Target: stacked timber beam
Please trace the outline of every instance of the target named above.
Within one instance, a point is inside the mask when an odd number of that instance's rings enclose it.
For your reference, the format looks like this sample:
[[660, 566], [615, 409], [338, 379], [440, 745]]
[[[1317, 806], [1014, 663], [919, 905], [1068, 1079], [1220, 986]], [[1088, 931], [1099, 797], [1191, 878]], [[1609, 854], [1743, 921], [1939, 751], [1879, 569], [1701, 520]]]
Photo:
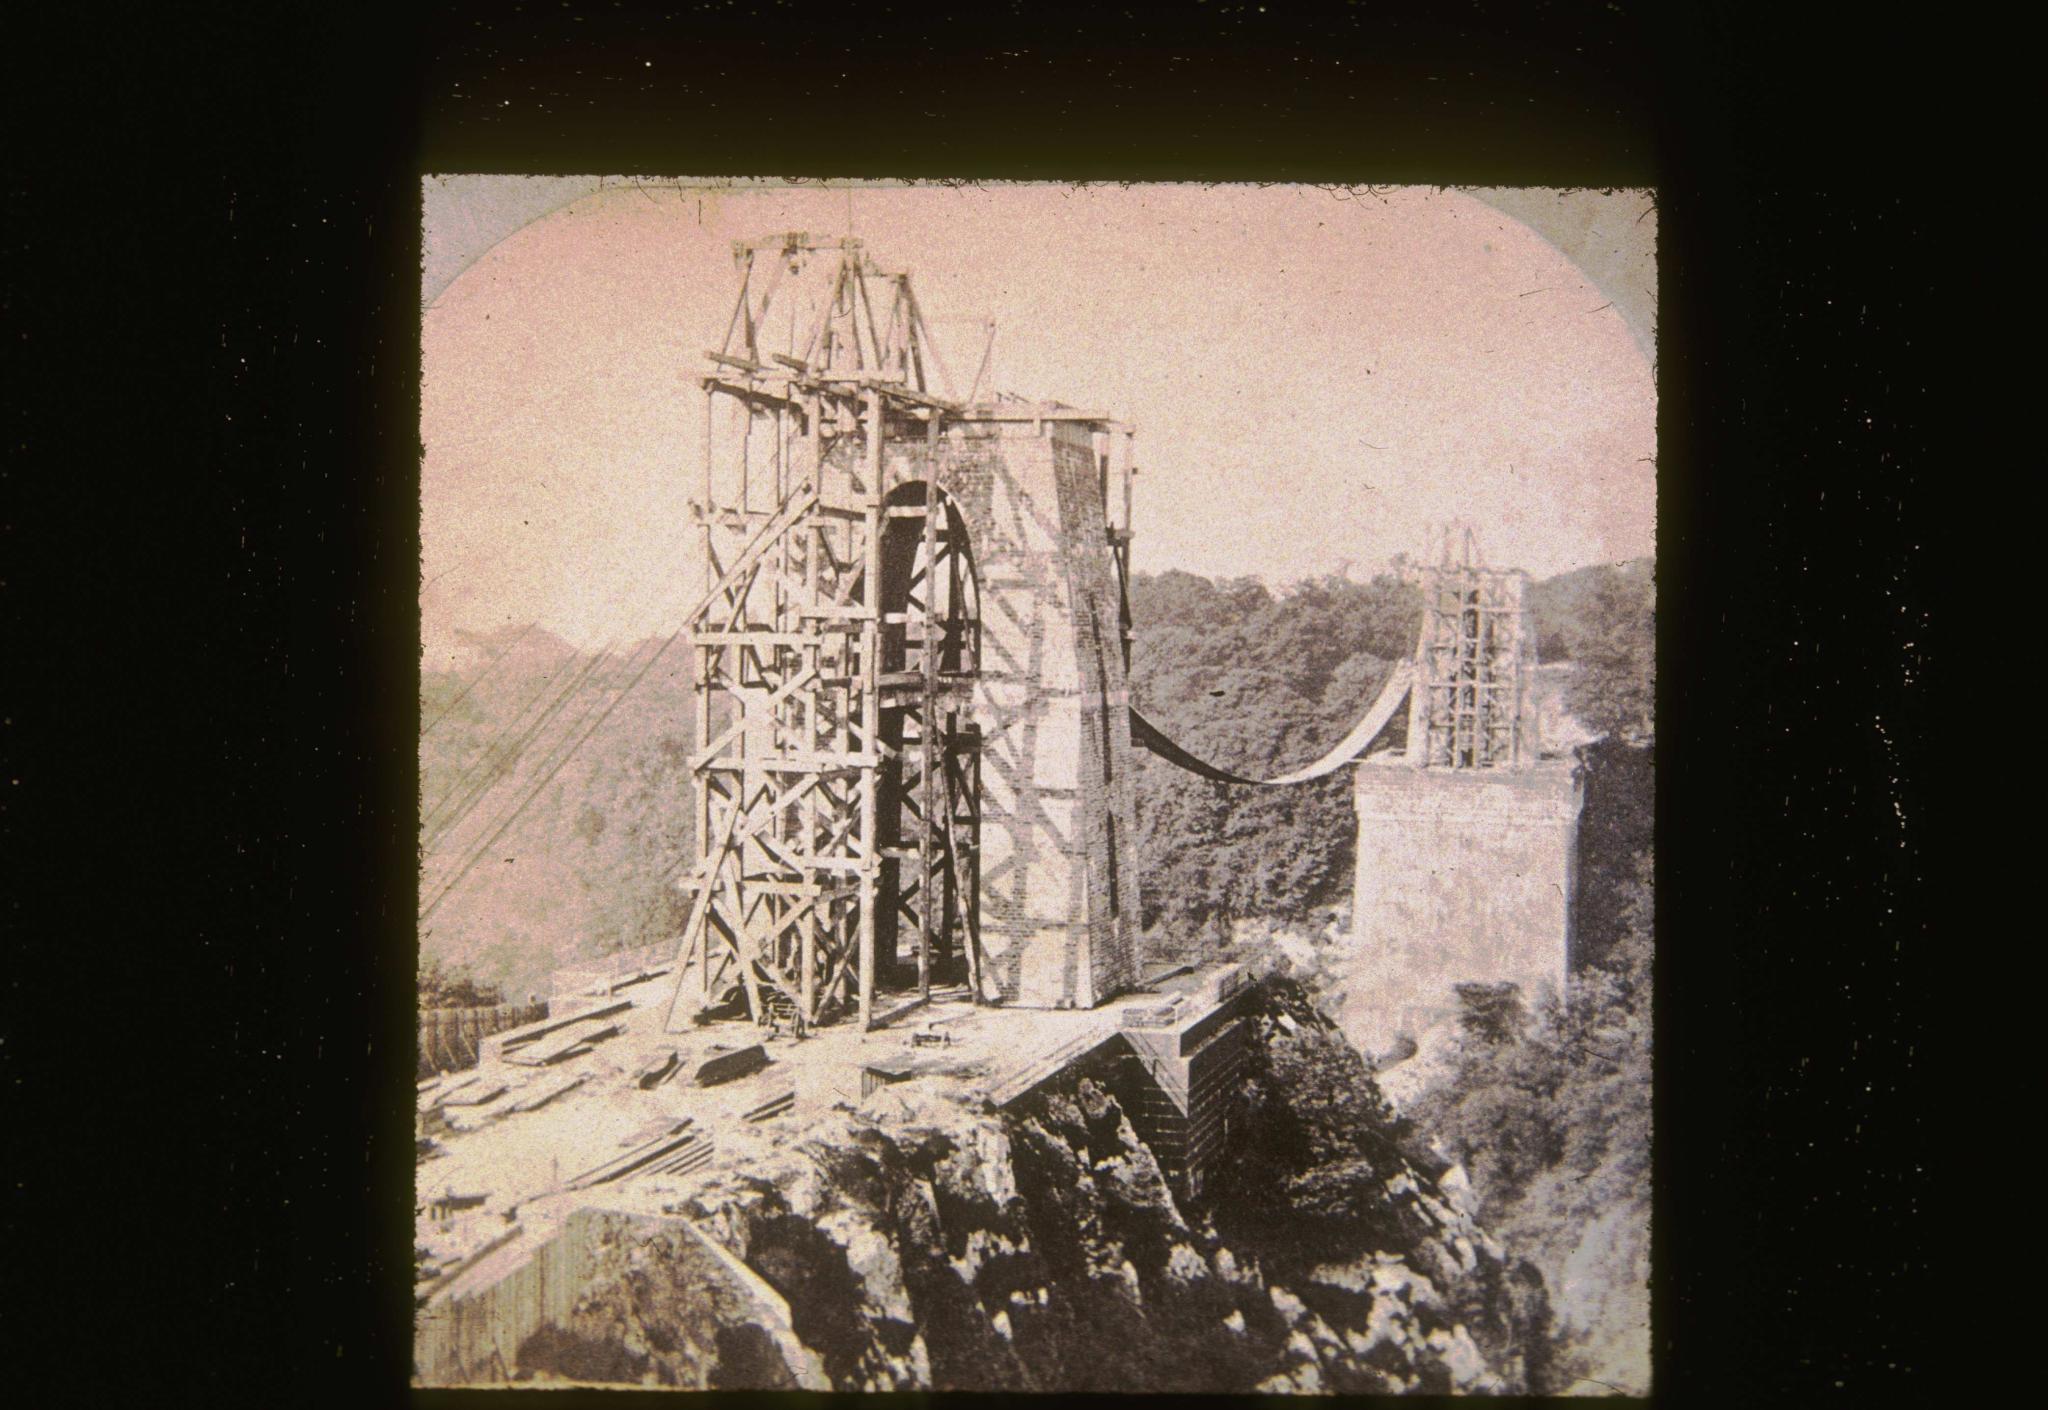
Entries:
[[569, 1190], [583, 1190], [631, 1177], [656, 1174], [684, 1174], [699, 1168], [711, 1159], [714, 1149], [711, 1133], [698, 1127], [691, 1117], [663, 1125], [653, 1138], [633, 1147], [624, 1154], [594, 1166], [571, 1178], [565, 1185]]
[[757, 1124], [787, 1113], [794, 1109], [796, 1094], [792, 1086], [741, 1113], [743, 1121]]
[[621, 1030], [619, 1022], [603, 1019], [591, 1019], [570, 1026], [559, 1032], [518, 1047], [509, 1049], [503, 1054], [505, 1062], [527, 1066], [545, 1066], [581, 1055], [597, 1043], [618, 1034]]
[[693, 1074], [693, 1081], [696, 1086], [705, 1087], [720, 1085], [749, 1075], [766, 1067], [770, 1061], [764, 1048], [759, 1043], [735, 1049], [729, 1049], [715, 1045]]

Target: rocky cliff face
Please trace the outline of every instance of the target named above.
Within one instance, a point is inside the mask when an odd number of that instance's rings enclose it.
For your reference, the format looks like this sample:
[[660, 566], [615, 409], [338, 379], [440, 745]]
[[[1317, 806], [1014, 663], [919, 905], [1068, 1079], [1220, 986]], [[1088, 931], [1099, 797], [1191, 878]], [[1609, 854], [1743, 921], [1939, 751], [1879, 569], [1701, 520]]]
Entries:
[[[835, 1388], [1069, 1391], [1521, 1392], [1540, 1379], [1549, 1318], [1540, 1276], [1508, 1259], [1463, 1206], [1459, 1177], [1408, 1156], [1357, 1055], [1290, 983], [1270, 981], [1250, 1000], [1250, 1068], [1224, 1161], [1201, 1207], [1181, 1208], [1099, 1072], [1079, 1071], [996, 1116], [919, 1082], [885, 1090], [764, 1144], [677, 1209], [740, 1257], [789, 1303], [791, 1327]], [[631, 1342], [616, 1378], [673, 1384], [788, 1385], [752, 1329], [667, 1326], [703, 1313], [674, 1287], [688, 1267], [645, 1256], [604, 1269], [579, 1301], [573, 1332], [582, 1367], [606, 1338]], [[577, 1374], [548, 1351], [560, 1338], [521, 1348], [528, 1370]], [[735, 1354], [708, 1358], [701, 1349], [729, 1344]]]

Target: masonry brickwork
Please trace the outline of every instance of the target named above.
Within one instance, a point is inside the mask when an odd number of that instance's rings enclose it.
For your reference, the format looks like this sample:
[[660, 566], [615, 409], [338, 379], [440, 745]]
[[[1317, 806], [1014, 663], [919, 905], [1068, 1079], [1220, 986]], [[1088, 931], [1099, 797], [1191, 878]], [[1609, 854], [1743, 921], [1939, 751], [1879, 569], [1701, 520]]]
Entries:
[[1390, 756], [1354, 770], [1358, 838], [1353, 925], [1363, 989], [1386, 1003], [1388, 1028], [1414, 1033], [1456, 1014], [1455, 982], [1516, 983], [1532, 1009], [1545, 989], [1562, 994], [1566, 983], [1576, 879], [1577, 834], [1583, 790], [1573, 761], [1554, 758], [1517, 770], [1415, 769]]
[[981, 729], [980, 909], [982, 954], [1005, 1004], [1045, 1008], [1089, 1008], [1135, 985], [1140, 973], [1135, 807], [1121, 611], [1094, 438], [1086, 424], [1047, 422], [948, 424], [934, 454], [918, 441], [893, 441], [888, 459], [889, 489], [933, 475], [966, 522], [978, 585], [981, 617], [980, 676], [974, 692], [974, 716]]
[[1229, 1109], [1241, 1089], [1246, 1058], [1246, 1023], [1236, 1016], [1240, 1005], [1236, 998], [1220, 1001], [1193, 1022], [1162, 1030], [1126, 1026], [1121, 1035], [1128, 1049], [1112, 1084], [1133, 1125], [1152, 1152], [1169, 1182], [1183, 1198], [1198, 1198], [1227, 1146]]

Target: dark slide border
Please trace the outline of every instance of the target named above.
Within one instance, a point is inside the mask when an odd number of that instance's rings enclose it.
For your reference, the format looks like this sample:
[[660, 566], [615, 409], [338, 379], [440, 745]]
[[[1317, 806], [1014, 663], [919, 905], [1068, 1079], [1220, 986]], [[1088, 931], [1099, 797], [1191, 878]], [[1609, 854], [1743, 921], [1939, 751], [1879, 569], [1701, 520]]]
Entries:
[[1659, 1399], [1672, 1404], [1867, 1403], [1921, 1386], [1928, 1177], [1923, 1141], [1925, 574], [1927, 215], [1885, 172], [1929, 167], [1896, 48], [1821, 20], [1686, 4], [986, 6], [609, 5], [522, 0], [373, 23], [343, 5], [90, 20], [66, 41], [12, 46], [19, 150], [8, 195], [8, 630], [7, 811], [15, 945], [0, 1062], [17, 1123], [7, 1201], [11, 1300], [48, 1316], [14, 1353], [102, 1400], [386, 1404], [406, 1395], [412, 862], [416, 691], [418, 174], [455, 170], [1655, 186], [1660, 200], [1660, 701], [1657, 1328]]

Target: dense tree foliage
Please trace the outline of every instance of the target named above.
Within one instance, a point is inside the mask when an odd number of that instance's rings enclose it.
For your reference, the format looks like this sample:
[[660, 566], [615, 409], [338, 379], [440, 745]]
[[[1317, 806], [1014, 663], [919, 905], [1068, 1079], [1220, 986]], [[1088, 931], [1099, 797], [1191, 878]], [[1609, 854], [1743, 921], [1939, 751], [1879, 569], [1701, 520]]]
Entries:
[[1527, 1016], [1518, 985], [1512, 984], [1467, 982], [1452, 986], [1460, 1004], [1460, 1022], [1462, 1034], [1473, 1044], [1496, 1047], [1518, 1040], [1526, 1026]]
[[1641, 746], [1653, 736], [1655, 682], [1655, 586], [1652, 560], [1638, 560], [1622, 566], [1584, 569], [1535, 585], [1531, 600], [1542, 654], [1546, 660], [1569, 659], [1578, 665], [1566, 694], [1567, 708], [1593, 731], [1618, 743]]
[[1654, 839], [1655, 751], [1653, 740], [1634, 746], [1608, 737], [1589, 745], [1582, 751], [1584, 802], [1580, 820], [1578, 856], [1579, 877], [1574, 909], [1574, 964], [1597, 964], [1629, 933], [1647, 894], [1649, 860]]
[[[1311, 761], [1342, 737], [1378, 694], [1398, 661], [1412, 653], [1421, 614], [1417, 589], [1387, 574], [1363, 584], [1336, 577], [1313, 580], [1280, 595], [1251, 580], [1216, 582], [1174, 571], [1133, 581], [1133, 692], [1140, 709], [1167, 734], [1201, 758], [1251, 777], [1279, 773]], [[1155, 953], [1189, 953], [1219, 939], [1233, 920], [1254, 917], [1310, 923], [1349, 895], [1356, 834], [1346, 774], [1290, 790], [1210, 783], [1142, 752], [1137, 758], [1145, 925]]]
[[1305, 992], [1281, 986], [1261, 989], [1243, 1016], [1263, 1036], [1248, 1046], [1251, 1058], [1230, 1112], [1239, 1154], [1216, 1173], [1219, 1218], [1249, 1228], [1277, 1220], [1299, 1227], [1305, 1218], [1316, 1224], [1300, 1253], [1304, 1261], [1358, 1251], [1345, 1245], [1370, 1244], [1385, 1192], [1377, 1185], [1408, 1156], [1400, 1148], [1412, 1125], [1391, 1111], [1360, 1054], [1315, 1011]]
[[1450, 1073], [1410, 1109], [1417, 1126], [1470, 1172], [1483, 1225], [1542, 1269], [1563, 1314], [1558, 1364], [1565, 1379], [1578, 1375], [1609, 1379], [1639, 1365], [1642, 1352], [1624, 1349], [1645, 1335], [1651, 1194], [1652, 945], [1647, 885], [1638, 888], [1625, 934], [1599, 963], [1574, 972], [1569, 995], [1507, 1034], [1469, 1034]]
[[[539, 628], [507, 628], [476, 640], [476, 659], [462, 670], [422, 672], [421, 796], [426, 900], [462, 865], [471, 869], [423, 927], [422, 956], [457, 965], [518, 998], [540, 990], [552, 968], [673, 935], [684, 917], [671, 882], [691, 844], [687, 757], [692, 707], [685, 652], [671, 648], [599, 724], [598, 715], [657, 643], [603, 653], [580, 652]], [[1420, 593], [1392, 573], [1362, 583], [1331, 575], [1276, 592], [1254, 580], [1216, 581], [1172, 571], [1133, 580], [1133, 694], [1141, 710], [1200, 757], [1253, 776], [1281, 772], [1312, 760], [1348, 731], [1415, 644]], [[1144, 925], [1154, 954], [1192, 954], [1225, 938], [1233, 921], [1257, 919], [1317, 927], [1349, 899], [1357, 833], [1345, 773], [1300, 788], [1264, 789], [1208, 783], [1140, 751], [1136, 757]], [[1597, 671], [1643, 664], [1648, 563], [1577, 573], [1535, 585], [1533, 607], [1549, 659], [1565, 654]], [[494, 844], [483, 846], [530, 791], [533, 798]], [[1400, 744], [1406, 720], [1397, 717], [1385, 741]], [[571, 754], [565, 745], [593, 725], [596, 732]]]
[[[1497, 1010], [1487, 1013], [1463, 1043], [1452, 1078], [1434, 1089], [1416, 1108], [1416, 1118], [1471, 1174], [1490, 1227], [1507, 1228], [1520, 1216], [1552, 1218], [1595, 1209], [1579, 1187], [1597, 1174], [1599, 1198], [1605, 1201], [1647, 1169], [1649, 1149], [1651, 942], [1646, 930], [1635, 928], [1599, 963], [1576, 972], [1568, 996], [1531, 1018]], [[1502, 1026], [1502, 1016], [1520, 1020]]]

